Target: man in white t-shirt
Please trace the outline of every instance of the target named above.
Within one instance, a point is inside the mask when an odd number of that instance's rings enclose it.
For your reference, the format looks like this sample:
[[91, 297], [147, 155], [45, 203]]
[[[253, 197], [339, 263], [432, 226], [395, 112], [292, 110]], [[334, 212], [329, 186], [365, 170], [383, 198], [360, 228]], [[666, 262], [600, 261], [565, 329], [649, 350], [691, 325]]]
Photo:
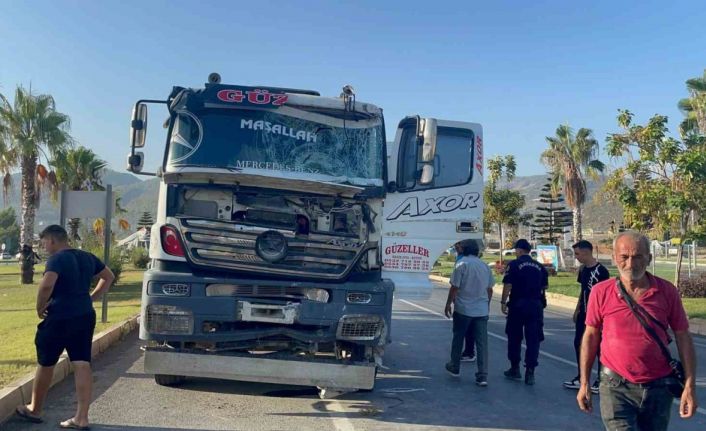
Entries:
[[445, 315], [449, 318], [453, 316], [453, 337], [450, 362], [446, 363], [446, 370], [453, 376], [458, 377], [460, 373], [460, 363], [465, 334], [470, 327], [474, 334], [476, 346], [477, 367], [476, 384], [480, 386], [487, 386], [488, 345], [487, 340], [487, 326], [492, 289], [495, 282], [492, 272], [486, 263], [479, 259], [479, 244], [474, 240], [463, 240], [460, 246], [462, 257], [456, 264], [450, 280], [451, 285], [445, 309]]

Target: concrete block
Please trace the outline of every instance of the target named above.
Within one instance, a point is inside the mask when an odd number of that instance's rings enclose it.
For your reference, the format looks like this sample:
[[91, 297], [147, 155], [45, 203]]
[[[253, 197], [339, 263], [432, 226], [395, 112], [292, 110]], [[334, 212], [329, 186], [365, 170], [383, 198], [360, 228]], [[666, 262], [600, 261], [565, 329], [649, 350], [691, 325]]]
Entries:
[[51, 385], [52, 387], [62, 381], [69, 373], [69, 363], [68, 358], [60, 358], [60, 359], [54, 368], [54, 371]]
[[31, 401], [32, 395], [32, 390], [34, 379], [34, 371], [21, 378], [12, 383], [11, 386], [16, 386], [20, 391], [23, 403], [28, 405]]
[[98, 345], [100, 353], [102, 353], [106, 351], [109, 346], [108, 347], [107, 339], [105, 335], [103, 335], [103, 336], [96, 340], [94, 343]]
[[91, 353], [91, 358], [94, 359], [100, 352], [99, 346], [97, 342], [95, 340], [92, 344]]
[[13, 415], [16, 407], [19, 405], [23, 404], [23, 400], [21, 390], [18, 386], [9, 386], [4, 388], [0, 389], [0, 422], [1, 422]]
[[689, 319], [689, 323], [690, 331], [693, 334], [702, 335], [706, 335], [706, 320], [702, 319], [695, 318], [693, 319]]

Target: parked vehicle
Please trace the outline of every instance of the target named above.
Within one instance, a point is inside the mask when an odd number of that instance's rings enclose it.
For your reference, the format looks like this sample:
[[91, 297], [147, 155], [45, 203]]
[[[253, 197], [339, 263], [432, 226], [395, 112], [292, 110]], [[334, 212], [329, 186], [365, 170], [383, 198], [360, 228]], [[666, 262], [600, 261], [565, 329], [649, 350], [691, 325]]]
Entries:
[[[513, 249], [507, 249], [503, 251], [503, 256], [514, 256], [515, 254], [515, 250]], [[538, 250], [532, 249], [530, 252], [531, 257], [536, 259], [538, 254], [537, 251]]]

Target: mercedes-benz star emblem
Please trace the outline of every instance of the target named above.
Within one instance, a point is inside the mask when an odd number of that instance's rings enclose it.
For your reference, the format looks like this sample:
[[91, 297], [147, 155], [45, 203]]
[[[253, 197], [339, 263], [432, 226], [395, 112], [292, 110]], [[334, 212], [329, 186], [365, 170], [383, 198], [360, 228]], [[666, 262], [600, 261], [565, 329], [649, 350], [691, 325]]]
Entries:
[[288, 249], [287, 240], [281, 233], [273, 230], [265, 231], [257, 237], [256, 244], [256, 253], [264, 260], [271, 263], [279, 262], [286, 257]]

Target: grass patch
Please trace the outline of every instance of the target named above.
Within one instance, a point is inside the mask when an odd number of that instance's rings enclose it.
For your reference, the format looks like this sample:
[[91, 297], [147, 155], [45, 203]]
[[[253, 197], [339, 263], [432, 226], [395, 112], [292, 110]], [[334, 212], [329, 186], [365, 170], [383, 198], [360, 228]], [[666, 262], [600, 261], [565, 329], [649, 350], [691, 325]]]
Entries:
[[706, 298], [682, 298], [683, 304], [689, 318], [695, 318], [706, 319]]
[[[0, 338], [4, 347], [0, 350], [0, 388], [32, 370], [36, 367], [36, 355], [34, 341], [36, 326], [39, 322], [35, 309], [37, 288], [43, 269], [40, 265], [35, 267], [34, 285], [20, 285], [19, 265], [0, 265]], [[139, 312], [143, 271], [132, 268], [126, 268], [118, 284], [112, 287], [109, 293], [108, 323], [100, 323], [101, 315], [101, 302], [94, 303], [98, 321], [96, 328], [97, 333]]]

